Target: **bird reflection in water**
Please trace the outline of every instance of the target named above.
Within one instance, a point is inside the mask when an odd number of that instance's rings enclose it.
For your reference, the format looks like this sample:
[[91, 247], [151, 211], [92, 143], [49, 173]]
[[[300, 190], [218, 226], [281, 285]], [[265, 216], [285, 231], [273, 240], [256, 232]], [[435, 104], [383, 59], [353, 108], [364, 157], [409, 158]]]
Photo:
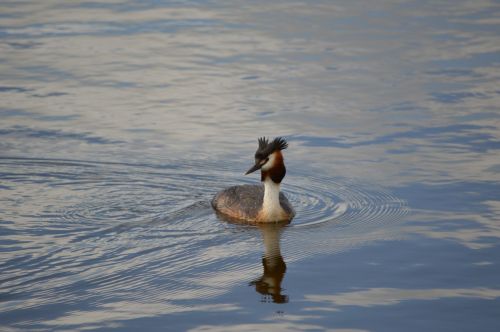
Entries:
[[262, 295], [262, 302], [287, 303], [289, 299], [287, 295], [282, 294], [283, 289], [281, 285], [285, 275], [286, 269], [286, 264], [281, 254], [280, 247], [280, 236], [283, 229], [286, 224], [280, 223], [265, 223], [256, 225], [261, 231], [264, 247], [264, 254], [262, 259], [263, 271], [263, 275], [249, 284], [255, 286], [255, 290]]
[[[280, 245], [280, 237], [283, 230], [290, 222], [285, 220], [284, 222], [272, 222], [251, 224], [260, 229], [262, 236], [264, 247], [264, 252], [262, 260], [263, 270], [263, 275], [250, 283], [251, 286], [255, 286], [255, 290], [262, 295], [261, 302], [288, 303], [289, 299], [287, 295], [282, 294], [283, 290], [281, 286], [286, 270], [286, 264], [281, 254]], [[240, 220], [231, 218], [216, 211], [217, 217], [221, 220], [229, 223], [249, 226], [249, 224]]]

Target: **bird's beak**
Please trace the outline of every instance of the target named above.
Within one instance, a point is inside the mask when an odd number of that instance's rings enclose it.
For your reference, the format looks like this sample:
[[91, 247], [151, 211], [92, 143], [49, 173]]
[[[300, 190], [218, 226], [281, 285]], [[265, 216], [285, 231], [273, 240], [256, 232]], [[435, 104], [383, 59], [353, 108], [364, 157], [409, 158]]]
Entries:
[[257, 163], [249, 169], [245, 174], [246, 175], [251, 173], [254, 172], [262, 167], [263, 166], [259, 163]]

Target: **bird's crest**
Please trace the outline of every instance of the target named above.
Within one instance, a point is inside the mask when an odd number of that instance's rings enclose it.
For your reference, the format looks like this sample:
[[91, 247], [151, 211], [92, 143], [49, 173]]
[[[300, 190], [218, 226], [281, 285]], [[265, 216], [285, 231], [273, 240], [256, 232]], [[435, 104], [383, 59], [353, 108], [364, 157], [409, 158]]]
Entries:
[[288, 143], [287, 142], [284, 138], [280, 137], [275, 138], [271, 143], [267, 138], [263, 137], [262, 137], [258, 139], [259, 146], [254, 156], [258, 159], [263, 159], [270, 155], [272, 153], [276, 151], [284, 150], [288, 147]]

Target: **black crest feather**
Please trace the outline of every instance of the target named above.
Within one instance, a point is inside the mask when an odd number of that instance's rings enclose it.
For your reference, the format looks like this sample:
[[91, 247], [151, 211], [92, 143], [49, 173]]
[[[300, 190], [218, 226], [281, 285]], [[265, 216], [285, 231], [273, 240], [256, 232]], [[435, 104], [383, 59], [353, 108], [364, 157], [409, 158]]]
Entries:
[[262, 137], [258, 139], [259, 146], [255, 154], [255, 158], [259, 159], [263, 159], [270, 155], [272, 153], [279, 150], [283, 150], [287, 148], [288, 144], [284, 138], [280, 137], [275, 138], [271, 143], [267, 138], [263, 137]]

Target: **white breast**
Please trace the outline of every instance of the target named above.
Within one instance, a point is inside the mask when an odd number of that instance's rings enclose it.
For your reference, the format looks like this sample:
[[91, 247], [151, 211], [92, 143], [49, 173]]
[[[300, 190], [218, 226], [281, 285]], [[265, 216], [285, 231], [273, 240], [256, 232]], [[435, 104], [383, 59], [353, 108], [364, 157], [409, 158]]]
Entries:
[[279, 196], [280, 192], [280, 184], [275, 183], [268, 177], [264, 182], [264, 196], [262, 209], [259, 218], [262, 221], [281, 221], [286, 219], [286, 214], [280, 204]]

